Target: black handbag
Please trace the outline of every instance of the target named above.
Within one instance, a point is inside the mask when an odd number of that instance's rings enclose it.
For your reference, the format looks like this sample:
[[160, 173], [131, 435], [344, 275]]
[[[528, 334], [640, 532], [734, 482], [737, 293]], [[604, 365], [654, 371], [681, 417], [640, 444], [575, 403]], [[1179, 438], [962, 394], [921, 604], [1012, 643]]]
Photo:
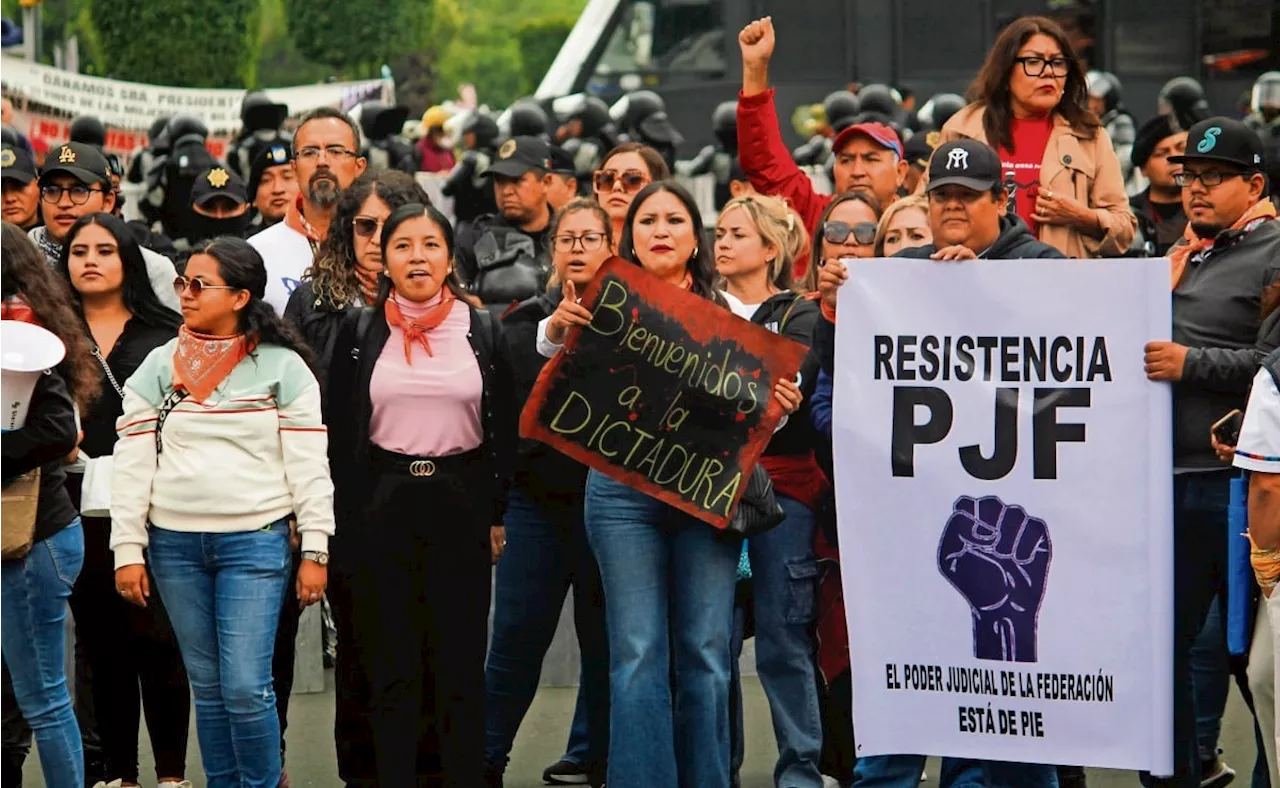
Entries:
[[753, 468], [748, 478], [746, 487], [740, 499], [736, 510], [725, 528], [727, 532], [735, 533], [744, 538], [750, 538], [774, 528], [785, 520], [785, 513], [777, 501], [771, 478], [763, 466], [757, 463]]

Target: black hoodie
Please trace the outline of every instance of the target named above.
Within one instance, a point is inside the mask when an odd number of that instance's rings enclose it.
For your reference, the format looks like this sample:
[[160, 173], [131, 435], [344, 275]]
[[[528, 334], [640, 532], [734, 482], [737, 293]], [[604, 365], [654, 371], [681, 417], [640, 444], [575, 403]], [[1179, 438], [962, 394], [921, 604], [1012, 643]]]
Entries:
[[[788, 291], [776, 294], [759, 306], [750, 321], [807, 346], [811, 343], [815, 324], [821, 319], [818, 302], [796, 293]], [[812, 351], [806, 355], [800, 369], [800, 386], [803, 396], [800, 410], [790, 416], [785, 426], [774, 434], [764, 451], [765, 455], [785, 456], [804, 455], [814, 450], [817, 443], [817, 436], [812, 425], [810, 415], [811, 398], [816, 386], [818, 367], [818, 358]]]

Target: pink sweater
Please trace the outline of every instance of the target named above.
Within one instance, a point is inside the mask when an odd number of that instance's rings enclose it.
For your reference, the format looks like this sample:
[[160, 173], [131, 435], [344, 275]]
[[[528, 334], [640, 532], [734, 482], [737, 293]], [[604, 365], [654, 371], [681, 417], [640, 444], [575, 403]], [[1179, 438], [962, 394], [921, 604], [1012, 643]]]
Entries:
[[[429, 356], [419, 344], [412, 347], [412, 365], [405, 362], [404, 333], [398, 326], [390, 326], [391, 333], [375, 365], [370, 386], [372, 410], [370, 433], [372, 443], [386, 450], [410, 456], [439, 457], [465, 452], [479, 447], [483, 441], [481, 417], [482, 376], [468, 337], [471, 320], [468, 304], [456, 300], [449, 316], [427, 335], [433, 355]], [[439, 300], [439, 296], [422, 305], [403, 300], [396, 301], [407, 319], [417, 316]]]

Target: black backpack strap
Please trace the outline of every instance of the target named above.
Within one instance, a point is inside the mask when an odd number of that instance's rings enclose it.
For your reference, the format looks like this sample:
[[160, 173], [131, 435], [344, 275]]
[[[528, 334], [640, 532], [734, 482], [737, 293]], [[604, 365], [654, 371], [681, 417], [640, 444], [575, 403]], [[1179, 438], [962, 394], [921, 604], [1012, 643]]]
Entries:
[[789, 306], [785, 312], [779, 324], [778, 334], [782, 335], [789, 320], [793, 312], [800, 302], [806, 298], [805, 294], [801, 293], [797, 293]]
[[375, 311], [374, 307], [367, 306], [359, 308], [359, 312], [357, 317], [355, 339], [351, 352], [351, 356], [353, 360], [358, 360], [361, 348], [372, 324]]

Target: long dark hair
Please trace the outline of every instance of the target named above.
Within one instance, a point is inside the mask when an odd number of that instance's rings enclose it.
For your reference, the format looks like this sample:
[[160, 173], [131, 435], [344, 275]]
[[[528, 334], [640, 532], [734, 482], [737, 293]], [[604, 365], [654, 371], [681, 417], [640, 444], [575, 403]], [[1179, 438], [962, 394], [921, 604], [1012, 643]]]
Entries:
[[65, 344], [66, 352], [64, 360], [59, 366], [71, 395], [82, 413], [86, 412], [100, 394], [102, 371], [92, 355], [91, 345], [80, 318], [70, 305], [73, 299], [67, 282], [50, 268], [44, 256], [20, 227], [4, 221], [0, 234], [3, 257], [0, 275], [4, 299], [19, 295], [30, 308], [39, 324], [54, 334]]
[[1037, 34], [1049, 36], [1057, 42], [1069, 64], [1063, 95], [1054, 111], [1066, 119], [1074, 131], [1092, 139], [1101, 125], [1099, 119], [1088, 108], [1088, 93], [1086, 77], [1067, 35], [1058, 23], [1045, 17], [1031, 16], [1017, 19], [1003, 29], [993, 44], [982, 67], [967, 90], [966, 99], [983, 107], [983, 125], [988, 144], [995, 148], [1013, 149], [1009, 80], [1019, 51], [1029, 38]]
[[327, 309], [340, 310], [359, 300], [361, 296], [360, 282], [355, 272], [354, 232], [352, 222], [370, 195], [375, 195], [393, 211], [403, 205], [414, 203], [428, 204], [430, 199], [411, 176], [398, 170], [388, 169], [375, 174], [364, 174], [345, 190], [337, 205], [326, 236], [319, 246], [314, 263], [302, 278], [311, 280], [315, 296]]
[[[447, 218], [432, 205], [421, 203], [409, 203], [394, 210], [384, 223], [380, 241], [385, 261], [387, 246], [399, 226], [408, 220], [425, 217], [438, 226], [444, 238], [450, 261], [450, 273], [445, 277], [444, 284], [454, 296], [475, 307], [473, 299], [465, 290], [457, 279], [455, 255], [456, 250], [453, 229]], [[392, 293], [393, 285], [389, 276], [384, 272], [380, 279], [379, 294], [374, 306], [375, 310], [381, 310]]]
[[641, 189], [631, 204], [625, 221], [618, 249], [619, 256], [637, 265], [641, 265], [634, 248], [633, 224], [640, 208], [646, 200], [658, 192], [667, 192], [677, 197], [690, 214], [697, 244], [695, 255], [685, 264], [692, 276], [691, 291], [704, 298], [718, 302], [720, 298], [714, 286], [715, 278], [713, 244], [708, 243], [700, 211], [692, 195], [682, 186], [674, 180], [661, 180], [652, 183]]
[[[71, 228], [62, 247], [57, 267], [58, 272], [70, 283], [69, 262], [71, 245], [84, 227], [94, 225], [102, 227], [115, 239], [123, 270], [122, 298], [125, 306], [132, 316], [148, 326], [176, 329], [182, 324], [182, 316], [163, 304], [155, 292], [150, 281], [144, 256], [133, 234], [123, 220], [110, 213], [96, 213], [82, 216]], [[83, 316], [83, 298], [71, 283], [74, 305]]]
[[199, 243], [192, 249], [191, 256], [201, 254], [210, 256], [217, 262], [219, 273], [227, 285], [247, 291], [250, 296], [249, 304], [240, 312], [239, 328], [252, 345], [270, 344], [294, 351], [310, 366], [313, 357], [309, 348], [293, 329], [284, 322], [264, 299], [267, 277], [264, 261], [258, 251], [245, 240], [232, 236], [219, 236]]
[[624, 142], [610, 150], [600, 161], [600, 168], [603, 169], [610, 159], [617, 155], [628, 153], [637, 153], [645, 163], [652, 181], [668, 180], [671, 176], [670, 169], [661, 153], [650, 146], [636, 142]]

